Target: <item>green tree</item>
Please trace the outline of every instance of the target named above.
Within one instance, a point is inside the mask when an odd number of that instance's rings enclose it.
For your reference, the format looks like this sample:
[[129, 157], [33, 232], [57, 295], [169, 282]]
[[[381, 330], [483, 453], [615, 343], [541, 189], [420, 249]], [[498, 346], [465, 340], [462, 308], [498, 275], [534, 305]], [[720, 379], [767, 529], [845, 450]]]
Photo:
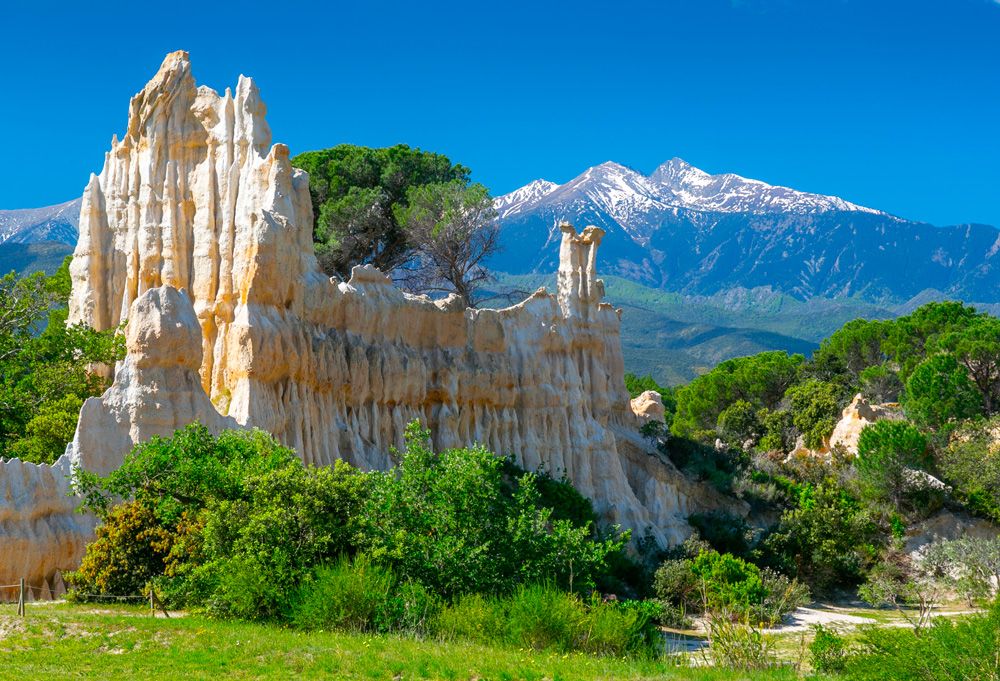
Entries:
[[905, 412], [913, 421], [928, 428], [938, 429], [950, 422], [969, 418], [981, 413], [983, 402], [982, 395], [968, 376], [967, 370], [950, 354], [936, 354], [917, 365], [908, 379], [902, 401]]
[[740, 447], [746, 442], [756, 443], [761, 437], [764, 431], [758, 412], [754, 406], [745, 400], [737, 400], [722, 411], [718, 417], [718, 428], [720, 433], [731, 446]]
[[413, 244], [397, 218], [398, 211], [409, 206], [409, 193], [414, 187], [456, 181], [464, 187], [469, 183], [470, 169], [452, 162], [445, 156], [400, 145], [377, 149], [344, 144], [325, 150], [305, 152], [293, 158], [291, 164], [308, 172], [314, 216], [314, 240], [317, 245], [317, 255], [326, 272], [347, 279], [354, 265], [369, 263], [388, 273], [409, 261], [413, 255]]
[[970, 509], [1000, 523], [1000, 445], [996, 440], [995, 434], [1000, 426], [1000, 416], [984, 421], [963, 424], [954, 434], [948, 445], [939, 455], [938, 465], [942, 471], [947, 482], [953, 486], [957, 495]]
[[901, 506], [907, 490], [911, 485], [909, 471], [921, 469], [927, 464], [927, 441], [919, 430], [905, 421], [881, 420], [864, 427], [859, 435], [856, 465], [864, 493], [872, 499], [890, 501], [897, 509]]
[[985, 415], [993, 415], [1000, 407], [1000, 319], [990, 316], [976, 317], [966, 328], [944, 334], [937, 340], [937, 346], [951, 353], [968, 372], [968, 376], [976, 386], [983, 397]]
[[819, 349], [813, 354], [812, 365], [813, 372], [823, 380], [856, 383], [860, 375], [866, 368], [882, 364], [886, 358], [883, 346], [895, 322], [890, 321], [857, 319], [847, 323], [822, 342]]
[[938, 340], [948, 335], [965, 329], [983, 316], [972, 307], [955, 301], [928, 303], [918, 308], [909, 315], [899, 318], [892, 324], [888, 337], [883, 344], [886, 356], [890, 358], [897, 368], [901, 380], [905, 383], [916, 366], [935, 351]]
[[505, 489], [502, 461], [483, 447], [435, 452], [430, 445], [429, 433], [414, 422], [407, 428], [406, 449], [401, 454], [398, 469], [384, 473], [373, 473], [374, 481], [363, 530], [367, 549], [374, 559], [387, 562], [400, 577], [416, 581], [446, 597], [473, 592], [509, 591], [518, 583], [550, 580], [565, 588], [588, 590], [603, 570], [608, 556], [619, 549], [627, 535], [599, 541], [592, 540], [590, 523], [578, 528], [570, 520], [554, 520], [550, 509], [541, 506], [537, 484], [530, 473], [519, 478], [513, 497]]
[[497, 220], [492, 198], [482, 184], [469, 185], [460, 179], [445, 183], [434, 183], [411, 187], [406, 194], [407, 204], [393, 206], [394, 216], [414, 251], [415, 257], [401, 268], [397, 276], [407, 288], [420, 293], [456, 293], [467, 307], [475, 306], [480, 299], [482, 287], [493, 278], [485, 266], [486, 259], [499, 251], [500, 226]]
[[13, 273], [0, 277], [0, 456], [21, 458], [38, 463], [52, 462], [63, 453], [74, 432], [81, 403], [88, 397], [98, 395], [108, 386], [105, 378], [88, 370], [90, 364], [112, 364], [124, 355], [123, 339], [113, 331], [98, 332], [81, 325], [67, 326], [66, 300], [69, 294], [68, 257], [58, 272], [49, 278], [39, 273], [20, 278]]
[[720, 413], [734, 401], [743, 400], [759, 408], [774, 408], [779, 404], [787, 389], [794, 383], [804, 359], [801, 355], [791, 355], [779, 350], [725, 361], [707, 373], [694, 379], [691, 383], [677, 390], [677, 410], [671, 430], [675, 435], [690, 437], [706, 431], [714, 431]]
[[814, 379], [809, 379], [792, 387], [787, 391], [785, 396], [789, 403], [794, 426], [802, 435], [806, 446], [813, 449], [819, 449], [831, 434], [840, 416], [843, 390], [839, 385]]
[[817, 592], [826, 593], [839, 586], [853, 586], [860, 582], [865, 568], [874, 558], [877, 552], [877, 527], [860, 504], [832, 484], [803, 486], [796, 507], [784, 512], [775, 531], [764, 540], [762, 556], [780, 570], [805, 582]]

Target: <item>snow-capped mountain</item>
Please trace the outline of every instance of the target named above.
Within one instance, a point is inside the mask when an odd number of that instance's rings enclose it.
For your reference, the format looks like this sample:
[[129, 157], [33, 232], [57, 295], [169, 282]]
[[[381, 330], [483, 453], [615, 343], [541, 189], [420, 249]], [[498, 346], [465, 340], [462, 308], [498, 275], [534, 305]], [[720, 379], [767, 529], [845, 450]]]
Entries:
[[0, 210], [0, 244], [24, 244], [44, 242], [57, 242], [74, 246], [77, 240], [81, 198], [60, 204], [41, 208], [10, 210]]
[[496, 199], [494, 205], [501, 219], [519, 212], [524, 206], [532, 205], [559, 186], [555, 183], [542, 179], [538, 179], [514, 191]]
[[737, 288], [764, 287], [802, 299], [854, 296], [879, 303], [900, 303], [929, 290], [967, 300], [1000, 303], [1000, 231], [984, 224], [938, 227], [904, 219], [833, 196], [804, 192], [730, 174], [710, 175], [675, 157], [647, 176], [612, 161], [592, 167], [564, 185], [537, 182], [497, 199], [506, 250], [490, 262], [496, 270], [513, 274], [548, 273], [556, 266], [559, 240], [558, 223], [566, 219], [578, 227], [594, 224], [607, 232], [601, 251], [601, 271], [657, 288], [688, 294], [711, 295]]
[[712, 175], [692, 166], [683, 160], [675, 157], [657, 168], [648, 179], [678, 206], [702, 211], [758, 213], [815, 213], [831, 211], [854, 211], [885, 214], [879, 211], [854, 204], [837, 197], [798, 191], [790, 188], [770, 185], [762, 181], [744, 178], [730, 173]]
[[566, 184], [560, 185], [544, 180], [536, 180], [515, 191], [497, 198], [496, 203], [501, 218], [507, 218], [536, 209], [542, 204], [567, 203], [567, 199], [584, 197], [616, 219], [622, 227], [631, 233], [652, 213], [677, 209], [715, 212], [764, 214], [771, 213], [811, 214], [832, 211], [852, 211], [886, 215], [880, 211], [858, 205], [837, 197], [798, 191], [729, 173], [711, 175], [678, 158], [674, 158], [659, 166], [649, 177], [620, 164], [609, 161], [588, 169]]

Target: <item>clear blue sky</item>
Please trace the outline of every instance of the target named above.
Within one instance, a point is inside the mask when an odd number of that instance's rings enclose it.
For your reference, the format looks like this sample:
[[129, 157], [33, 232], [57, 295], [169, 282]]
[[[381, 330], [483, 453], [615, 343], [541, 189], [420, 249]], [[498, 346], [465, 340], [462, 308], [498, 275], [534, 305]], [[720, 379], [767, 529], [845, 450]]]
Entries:
[[13, 1], [5, 4], [0, 73], [2, 152], [0, 167], [0, 208], [32, 207], [67, 200], [81, 193], [90, 172], [98, 171], [112, 134], [124, 130], [129, 97], [144, 85], [169, 50], [189, 50], [198, 82], [220, 90], [235, 84], [239, 72], [255, 77], [262, 90], [275, 140], [288, 143], [294, 153], [344, 142], [379, 146], [402, 142], [443, 153], [473, 168], [475, 178], [499, 195], [540, 176], [563, 183], [591, 165], [612, 159], [646, 172], [676, 155], [710, 172], [728, 171], [810, 191], [835, 194], [907, 217], [941, 224], [974, 221], [1000, 225], [1000, 2], [996, 0], [682, 0], [591, 2], [327, 2], [214, 2], [51, 3]]

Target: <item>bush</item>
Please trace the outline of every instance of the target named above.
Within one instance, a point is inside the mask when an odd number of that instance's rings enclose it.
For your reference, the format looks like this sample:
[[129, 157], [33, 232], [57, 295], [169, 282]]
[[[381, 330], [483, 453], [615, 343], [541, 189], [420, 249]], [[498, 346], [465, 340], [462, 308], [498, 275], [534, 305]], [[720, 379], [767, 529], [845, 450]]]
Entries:
[[734, 621], [728, 616], [710, 617], [708, 624], [708, 635], [710, 646], [711, 661], [716, 666], [735, 671], [752, 671], [773, 668], [779, 665], [774, 653], [774, 639], [764, 634], [760, 629], [745, 622]]
[[610, 656], [656, 656], [662, 649], [662, 639], [654, 623], [662, 612], [657, 604], [645, 602], [604, 602], [596, 598], [584, 602], [579, 596], [562, 591], [549, 585], [520, 585], [509, 597], [491, 598], [476, 594], [462, 596], [451, 606], [443, 608], [434, 618], [433, 631], [440, 637], [446, 639], [466, 639], [493, 645], [502, 644], [520, 648], [566, 652], [577, 651]]
[[816, 487], [808, 485], [801, 487], [796, 507], [783, 513], [777, 529], [762, 542], [761, 558], [769, 562], [780, 571], [793, 575], [818, 593], [827, 593], [838, 587], [849, 587], [860, 583], [866, 567], [874, 561], [881, 543], [877, 527], [860, 504], [832, 485], [827, 484]]
[[374, 558], [391, 566], [400, 578], [415, 580], [445, 598], [473, 592], [508, 593], [518, 585], [549, 580], [565, 589], [589, 591], [607, 568], [607, 558], [622, 547], [629, 536], [623, 533], [606, 540], [593, 540], [589, 521], [578, 527], [570, 519], [555, 519], [553, 510], [543, 504], [536, 476], [527, 473], [518, 478], [512, 495], [503, 478], [503, 462], [483, 447], [433, 452], [428, 433], [415, 422], [407, 428], [406, 447], [397, 470], [372, 474], [372, 490], [363, 517], [364, 546]]
[[246, 481], [246, 499], [224, 500], [213, 504], [206, 512], [204, 549], [206, 568], [218, 575], [220, 587], [213, 599], [213, 607], [220, 613], [248, 619], [280, 618], [297, 586], [309, 578], [317, 566], [357, 549], [360, 513], [367, 493], [367, 477], [344, 462], [338, 460], [333, 467], [307, 468], [297, 465], [276, 470]]
[[756, 622], [772, 624], [780, 620], [782, 616], [809, 601], [808, 589], [800, 583], [769, 570], [762, 570], [755, 565], [729, 554], [721, 554], [713, 550], [703, 550], [694, 558], [666, 560], [658, 570], [654, 578], [654, 585], [657, 595], [665, 604], [667, 613], [679, 609], [682, 620], [688, 612], [724, 613], [736, 619], [751, 619]]
[[951, 421], [969, 418], [982, 413], [983, 397], [976, 385], [969, 379], [967, 370], [950, 354], [938, 354], [930, 357], [917, 366], [907, 381], [902, 401], [906, 414], [917, 423], [927, 428], [938, 429]]
[[744, 558], [748, 553], [753, 539], [753, 530], [742, 517], [720, 511], [701, 514], [693, 514], [688, 517], [688, 522], [711, 547], [721, 553], [730, 553]]
[[314, 578], [301, 587], [291, 619], [295, 625], [308, 629], [333, 628], [357, 632], [386, 633], [393, 631], [424, 633], [430, 619], [440, 606], [436, 599], [420, 585], [410, 582], [398, 583], [390, 569], [372, 563], [367, 557], [360, 556], [353, 561], [344, 556], [332, 565], [318, 570]]
[[995, 441], [994, 434], [1000, 426], [1000, 418], [995, 417], [989, 420], [965, 424], [956, 431], [951, 441], [941, 454], [938, 463], [947, 481], [953, 485], [957, 495], [972, 511], [1000, 523], [1000, 447]]
[[980, 679], [995, 679], [1000, 677], [1000, 656], [996, 655], [1000, 647], [1000, 601], [996, 601], [988, 612], [957, 620], [940, 617], [933, 620], [930, 626], [920, 631], [903, 628], [887, 628], [869, 627], [862, 630], [859, 652], [848, 657], [844, 672], [847, 678], [862, 681], [934, 681]]
[[790, 388], [785, 395], [790, 404], [793, 424], [802, 435], [806, 446], [812, 449], [820, 449], [831, 435], [841, 414], [840, 403], [844, 390], [841, 385], [809, 379]]
[[824, 673], [842, 672], [846, 664], [849, 650], [845, 639], [830, 629], [824, 628], [820, 623], [814, 626], [814, 637], [809, 647], [811, 664], [814, 671]]
[[140, 596], [144, 593], [146, 584], [154, 577], [163, 573], [172, 542], [172, 534], [160, 526], [152, 510], [136, 501], [131, 501], [114, 506], [96, 530], [96, 539], [89, 544], [79, 569], [65, 576], [79, 599], [86, 599], [88, 595]]

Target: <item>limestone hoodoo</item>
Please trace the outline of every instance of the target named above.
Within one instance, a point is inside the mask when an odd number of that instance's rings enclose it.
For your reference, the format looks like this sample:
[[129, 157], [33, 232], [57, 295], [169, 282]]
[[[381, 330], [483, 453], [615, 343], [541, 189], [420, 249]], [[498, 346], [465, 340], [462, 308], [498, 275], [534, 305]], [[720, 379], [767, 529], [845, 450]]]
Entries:
[[[272, 143], [263, 103], [253, 81], [241, 76], [234, 93], [219, 94], [194, 82], [187, 53], [170, 53], [151, 82], [132, 99], [126, 133], [112, 143], [100, 175], [91, 177], [84, 193], [78, 246], [73, 258], [70, 321], [108, 330], [127, 320], [128, 358], [117, 367], [114, 382], [104, 396], [86, 401], [68, 459], [103, 473], [118, 465], [133, 444], [199, 419], [212, 427], [257, 427], [271, 432], [309, 463], [324, 465], [341, 458], [366, 469], [388, 467], [390, 446], [400, 446], [406, 424], [416, 418], [428, 425], [439, 448], [480, 443], [532, 470], [542, 468], [567, 477], [607, 520], [653, 536], [662, 544], [677, 542], [688, 534], [687, 514], [726, 503], [716, 492], [688, 481], [650, 448], [637, 429], [659, 409], [645, 405], [642, 419], [633, 412], [624, 384], [619, 312], [603, 300], [604, 289], [594, 270], [602, 229], [563, 227], [556, 294], [540, 289], [518, 305], [498, 310], [464, 308], [454, 297], [436, 301], [402, 292], [382, 273], [368, 266], [355, 267], [349, 282], [329, 278], [320, 270], [312, 246], [312, 213], [306, 173], [291, 166], [286, 146]], [[17, 500], [12, 529], [41, 503]], [[83, 544], [65, 551], [57, 569], [74, 568]], [[38, 563], [33, 578], [55, 568]], [[0, 497], [0, 520], [12, 503]], [[0, 556], [10, 545], [6, 535], [0, 538]], [[66, 499], [51, 512], [65, 515]]]

